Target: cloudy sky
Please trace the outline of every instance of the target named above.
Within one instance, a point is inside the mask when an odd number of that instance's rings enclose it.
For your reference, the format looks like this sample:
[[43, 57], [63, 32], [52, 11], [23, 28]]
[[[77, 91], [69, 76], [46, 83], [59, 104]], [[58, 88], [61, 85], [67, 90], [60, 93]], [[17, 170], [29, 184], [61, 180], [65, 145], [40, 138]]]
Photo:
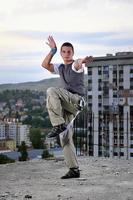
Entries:
[[72, 42], [75, 48], [75, 58], [80, 58], [88, 55], [99, 56], [103, 56], [108, 53], [112, 53], [114, 54], [119, 51], [133, 51], [133, 0], [56, 0], [0, 0], [0, 84], [5, 83], [12, 83], [32, 81], [37, 81], [54, 76], [40, 66], [45, 55], [49, 52], [49, 48], [46, 43], [48, 35], [53, 35], [56, 41], [58, 47], [58, 51], [53, 60], [53, 62], [60, 62], [62, 61], [59, 54], [59, 50], [62, 43], [67, 41]]

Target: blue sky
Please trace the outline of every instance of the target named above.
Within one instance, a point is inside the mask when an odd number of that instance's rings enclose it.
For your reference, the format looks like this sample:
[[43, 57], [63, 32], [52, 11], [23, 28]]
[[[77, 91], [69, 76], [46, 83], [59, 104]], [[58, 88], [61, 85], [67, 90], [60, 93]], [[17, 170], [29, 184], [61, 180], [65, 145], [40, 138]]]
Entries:
[[52, 62], [62, 62], [59, 54], [59, 50], [62, 43], [67, 41], [72, 42], [75, 48], [75, 58], [80, 58], [88, 55], [99, 56], [103, 56], [109, 53], [114, 54], [119, 51], [133, 51], [133, 0], [58, 0], [55, 5], [55, 0], [4, 0], [0, 0], [0, 75], [0, 84], [5, 83], [14, 83], [32, 81], [38, 81], [47, 78], [56, 77], [46, 70], [41, 67], [41, 64], [45, 55], [49, 52], [49, 48], [46, 43], [48, 35], [53, 35], [57, 43], [58, 51], [54, 57]]

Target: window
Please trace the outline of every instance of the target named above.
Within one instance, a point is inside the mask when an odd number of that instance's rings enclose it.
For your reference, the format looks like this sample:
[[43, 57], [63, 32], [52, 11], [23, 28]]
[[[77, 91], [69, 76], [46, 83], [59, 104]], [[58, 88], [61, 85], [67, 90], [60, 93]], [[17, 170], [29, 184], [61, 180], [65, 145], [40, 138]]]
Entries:
[[130, 140], [133, 140], [133, 136], [130, 136]]
[[120, 152], [120, 156], [124, 156], [124, 152]]
[[92, 79], [88, 79], [88, 84], [91, 84], [92, 83]]
[[119, 65], [119, 70], [123, 70], [123, 65]]
[[117, 132], [114, 131], [114, 136], [117, 137]]
[[131, 120], [130, 124], [130, 128], [133, 129], [133, 122]]
[[88, 69], [88, 75], [92, 75], [92, 69]]
[[103, 71], [109, 71], [109, 66], [107, 65], [105, 66], [103, 66]]
[[[130, 70], [130, 74], [133, 74], [133, 69], [131, 67]], [[132, 67], [133, 67], [133, 66], [132, 65]]]
[[88, 95], [88, 103], [92, 103], [92, 95]]
[[133, 157], [133, 153], [130, 153], [130, 157]]
[[98, 74], [101, 79], [102, 77], [102, 67], [100, 65], [98, 68]]
[[88, 91], [92, 91], [92, 83], [89, 83], [88, 86]]

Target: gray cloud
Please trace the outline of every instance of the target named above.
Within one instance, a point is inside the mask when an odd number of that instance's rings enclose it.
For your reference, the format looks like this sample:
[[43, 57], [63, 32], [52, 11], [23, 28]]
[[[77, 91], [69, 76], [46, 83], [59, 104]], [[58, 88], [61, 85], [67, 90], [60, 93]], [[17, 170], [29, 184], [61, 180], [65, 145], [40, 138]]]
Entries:
[[116, 0], [109, 0], [111, 2], [117, 3], [129, 4], [133, 4], [133, 0], [117, 0], [118, 1], [116, 2]]
[[24, 53], [23, 51], [21, 52], [22, 51], [17, 52], [19, 51], [11, 52], [5, 55], [7, 56], [4, 56], [8, 59], [10, 59], [14, 60], [14, 59], [18, 60], [21, 59], [19, 60], [25, 59], [23, 60], [28, 59], [34, 58], [35, 59], [39, 57], [41, 57], [39, 56], [43, 53], [40, 51], [33, 51], [35, 52], [31, 51], [33, 52], [29, 51], [26, 50]]
[[[53, 34], [52, 34], [56, 41], [61, 43], [67, 41], [80, 44], [90, 44], [105, 45], [110, 46], [125, 45], [129, 45], [127, 44], [133, 45], [133, 36], [131, 37], [127, 37], [121, 32], [117, 32], [113, 31], [115, 32], [95, 32], [91, 33], [85, 32], [84, 33], [80, 32], [71, 32], [73, 33], [67, 32], [53, 32]], [[17, 36], [28, 39], [39, 40], [39, 42], [44, 42], [44, 40], [46, 41], [49, 34], [48, 32], [36, 31], [10, 31], [2, 33], [5, 34], [12, 36], [10, 37]], [[31, 56], [33, 54], [39, 55], [40, 52], [31, 52]], [[26, 51], [25, 55], [26, 55], [30, 56]], [[131, 31], [131, 34], [129, 31], [130, 35], [133, 35]], [[123, 36], [120, 35], [123, 34]], [[125, 33], [126, 35], [126, 32]]]
[[13, 13], [16, 14], [20, 15], [21, 14], [28, 14], [28, 15], [33, 13], [34, 14], [52, 13], [55, 11], [58, 12], [58, 11], [62, 11], [67, 9], [68, 11], [72, 10], [81, 9], [85, 9], [87, 8], [89, 4], [92, 0], [73, 0], [59, 0], [55, 2], [55, 0], [27, 0], [25, 4], [25, 0], [21, 0], [21, 3], [17, 2], [16, 6], [14, 8]]
[[[15, 81], [32, 80], [32, 78], [38, 80], [43, 76], [42, 74], [45, 70], [41, 69], [40, 64], [43, 57], [47, 50], [46, 42], [48, 35], [53, 35], [57, 43], [58, 48], [63, 42], [69, 41], [73, 43], [79, 56], [88, 54], [88, 52], [94, 55], [103, 55], [110, 51], [116, 52], [118, 50], [125, 49], [125, 51], [133, 45], [133, 37], [132, 14], [133, 0], [101, 0], [103, 1], [95, 0], [59, 0], [55, 2], [55, 0], [20, 0], [13, 0], [10, 9], [10, 5], [6, 10], [6, 3], [4, 9], [0, 14], [1, 23], [1, 27], [5, 27], [5, 30], [22, 30], [20, 31], [8, 31], [0, 32], [0, 37], [2, 41], [2, 45], [0, 46], [0, 50], [2, 53], [0, 56], [1, 60], [0, 65], [0, 80], [8, 80], [7, 71], [13, 83], [15, 73]], [[57, 30], [60, 32], [54, 31], [48, 32], [42, 30]], [[27, 29], [32, 30], [39, 30], [41, 31], [26, 31]], [[97, 30], [97, 32], [89, 32], [89, 30]], [[50, 77], [50, 72], [46, 74]], [[64, 19], [65, 24], [61, 23]], [[4, 36], [3, 41], [1, 36]], [[58, 51], [56, 58], [58, 58]], [[41, 26], [38, 26], [39, 22]], [[83, 32], [80, 32], [81, 28]]]
[[[21, 0], [21, 5], [20, 2], [17, 6], [16, 5], [15, 12], [20, 13], [28, 13], [28, 14], [32, 13], [36, 14], [37, 13], [51, 13], [55, 11], [58, 12], [58, 11], [62, 11], [67, 9], [68, 11], [73, 10], [79, 9], [83, 11], [86, 11], [89, 7], [91, 2], [92, 3], [98, 3], [101, 1], [91, 0], [58, 0], [55, 4], [55, 0], [27, 0], [25, 4], [25, 0]], [[103, 3], [109, 3], [107, 2], [114, 3], [115, 3], [115, 5], [122, 3], [123, 4], [133, 4], [133, 1], [131, 0], [102, 0]]]
[[[121, 50], [120, 49], [126, 51], [128, 46], [130, 47], [133, 46], [133, 41], [132, 32], [127, 34], [131, 37], [126, 36], [127, 33], [119, 32], [95, 32], [91, 33], [87, 32], [82, 33], [80, 32], [71, 32], [73, 33], [65, 32], [53, 32], [53, 35], [58, 44], [68, 41], [79, 46], [79, 49], [76, 50], [80, 56], [88, 55], [89, 52], [93, 55], [99, 54], [99, 55], [108, 53], [111, 49], [114, 53]], [[10, 52], [5, 55], [5, 57], [1, 57], [0, 70], [0, 82], [19, 82], [35, 80], [40, 80], [44, 78], [52, 77], [52, 75], [41, 67], [41, 63], [44, 55], [43, 50], [39, 49], [25, 50], [21, 51], [21, 49], [17, 49]], [[26, 42], [31, 39], [33, 40], [38, 40], [38, 42], [43, 44], [46, 40], [49, 33], [40, 31], [10, 31], [8, 32], [3, 32], [4, 35], [10, 35], [10, 37], [16, 37], [26, 38]], [[7, 73], [11, 75], [7, 79]], [[84, 44], [86, 48], [84, 50]], [[86, 49], [88, 45], [88, 50]], [[44, 48], [45, 50], [45, 45]], [[91, 45], [91, 50], [90, 48]], [[58, 54], [57, 57], [58, 59]]]

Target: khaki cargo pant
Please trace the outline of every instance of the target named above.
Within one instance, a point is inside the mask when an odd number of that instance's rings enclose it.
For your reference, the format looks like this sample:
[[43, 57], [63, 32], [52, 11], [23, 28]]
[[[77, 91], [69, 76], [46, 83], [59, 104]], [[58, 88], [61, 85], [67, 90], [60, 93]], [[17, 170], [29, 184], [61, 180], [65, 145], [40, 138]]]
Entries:
[[[54, 126], [64, 123], [69, 123], [72, 119], [78, 110], [77, 107], [78, 103], [81, 98], [82, 97], [76, 94], [73, 94], [70, 92], [62, 88], [50, 87], [47, 91], [47, 107], [51, 123]], [[61, 136], [60, 138], [60, 142], [63, 149], [63, 152], [67, 167], [69, 168], [73, 168], [78, 167], [77, 156], [76, 158], [76, 153], [73, 141], [73, 130], [71, 127], [68, 132], [68, 140], [67, 144], [64, 144]]]

